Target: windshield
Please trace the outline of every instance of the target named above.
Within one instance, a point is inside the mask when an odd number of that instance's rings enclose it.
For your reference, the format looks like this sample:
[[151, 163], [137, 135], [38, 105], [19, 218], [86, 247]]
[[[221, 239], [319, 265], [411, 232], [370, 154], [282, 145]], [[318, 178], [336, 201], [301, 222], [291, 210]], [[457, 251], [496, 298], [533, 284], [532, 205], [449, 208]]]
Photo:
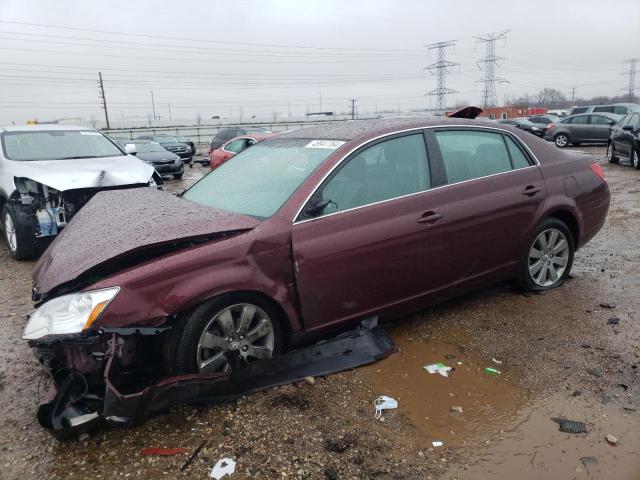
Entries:
[[267, 218], [273, 215], [318, 165], [333, 152], [333, 148], [320, 148], [308, 147], [310, 140], [292, 139], [276, 139], [259, 143], [236, 155], [206, 176], [184, 193], [183, 198], [208, 206], [261, 218]]
[[37, 131], [25, 131], [5, 132], [1, 134], [1, 138], [4, 155], [7, 159], [21, 161], [55, 160], [110, 157], [126, 155], [118, 147], [99, 132], [90, 130], [85, 131], [73, 130], [41, 130]]
[[166, 152], [168, 151], [157, 142], [150, 142], [148, 143], [135, 143], [136, 151], [139, 153], [162, 152]]
[[153, 140], [161, 144], [174, 143], [180, 143], [173, 137], [154, 137], [154, 139]]

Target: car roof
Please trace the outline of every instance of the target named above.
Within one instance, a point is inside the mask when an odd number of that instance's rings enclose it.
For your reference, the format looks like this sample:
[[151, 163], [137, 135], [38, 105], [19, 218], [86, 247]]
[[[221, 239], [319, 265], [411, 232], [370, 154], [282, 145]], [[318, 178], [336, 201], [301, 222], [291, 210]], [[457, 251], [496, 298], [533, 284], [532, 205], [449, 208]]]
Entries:
[[0, 131], [4, 131], [8, 132], [15, 131], [61, 131], [65, 130], [70, 131], [97, 131], [91, 127], [87, 127], [72, 125], [50, 124], [36, 124], [34, 125], [21, 125], [1, 126]]
[[290, 139], [318, 139], [350, 141], [360, 137], [381, 135], [409, 129], [451, 125], [462, 126], [484, 126], [494, 128], [500, 124], [494, 121], [486, 120], [439, 117], [421, 117], [386, 118], [367, 120], [355, 120], [334, 122], [306, 128], [282, 134], [277, 138]]

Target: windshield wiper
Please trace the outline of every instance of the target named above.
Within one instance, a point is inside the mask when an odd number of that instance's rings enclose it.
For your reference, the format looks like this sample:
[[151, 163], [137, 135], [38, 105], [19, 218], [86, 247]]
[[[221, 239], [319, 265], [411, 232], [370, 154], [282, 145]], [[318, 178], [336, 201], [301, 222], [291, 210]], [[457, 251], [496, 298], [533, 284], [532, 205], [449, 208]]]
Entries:
[[95, 156], [68, 156], [70, 157], [66, 157], [56, 158], [52, 160], [58, 160], [77, 159], [82, 159], [95, 158], [99, 158]]

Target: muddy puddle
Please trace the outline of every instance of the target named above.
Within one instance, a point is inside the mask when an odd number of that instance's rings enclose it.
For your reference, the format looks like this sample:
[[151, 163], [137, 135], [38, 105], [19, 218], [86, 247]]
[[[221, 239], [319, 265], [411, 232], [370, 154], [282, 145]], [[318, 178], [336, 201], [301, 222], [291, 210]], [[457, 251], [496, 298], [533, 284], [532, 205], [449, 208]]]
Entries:
[[[534, 395], [521, 385], [518, 368], [499, 358], [477, 358], [467, 353], [465, 348], [453, 343], [442, 343], [432, 338], [413, 336], [402, 327], [391, 327], [390, 333], [400, 351], [379, 363], [360, 369], [361, 374], [377, 394], [390, 396], [398, 400], [398, 411], [386, 414], [391, 418], [395, 415], [403, 416], [420, 432], [422, 439], [417, 448], [430, 449], [434, 440], [443, 442], [442, 452], [453, 453], [457, 460], [442, 478], [450, 480], [512, 478], [523, 480], [546, 478], [560, 479], [601, 478], [640, 478], [640, 420], [636, 409], [625, 410], [614, 404], [598, 402], [579, 393], [574, 395], [563, 392]], [[570, 434], [561, 432], [551, 417], [559, 417], [585, 422], [588, 430], [587, 434]], [[423, 367], [440, 362], [453, 368], [448, 377], [428, 373]], [[609, 444], [605, 438], [609, 433], [619, 439], [616, 445]], [[487, 367], [501, 371], [497, 376], [484, 372]], [[454, 332], [457, 339], [465, 338], [458, 332]]]

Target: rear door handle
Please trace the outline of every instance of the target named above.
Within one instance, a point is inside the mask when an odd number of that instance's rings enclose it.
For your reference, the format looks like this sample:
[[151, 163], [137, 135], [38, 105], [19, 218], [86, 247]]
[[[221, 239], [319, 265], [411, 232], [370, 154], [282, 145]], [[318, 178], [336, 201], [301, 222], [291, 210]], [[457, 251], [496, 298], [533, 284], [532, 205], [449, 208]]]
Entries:
[[532, 185], [529, 185], [523, 190], [522, 195], [530, 196], [534, 196], [535, 195], [541, 191], [540, 188], [536, 187]]
[[428, 211], [423, 214], [417, 221], [418, 223], [425, 224], [432, 224], [444, 217], [444, 213], [440, 212]]

